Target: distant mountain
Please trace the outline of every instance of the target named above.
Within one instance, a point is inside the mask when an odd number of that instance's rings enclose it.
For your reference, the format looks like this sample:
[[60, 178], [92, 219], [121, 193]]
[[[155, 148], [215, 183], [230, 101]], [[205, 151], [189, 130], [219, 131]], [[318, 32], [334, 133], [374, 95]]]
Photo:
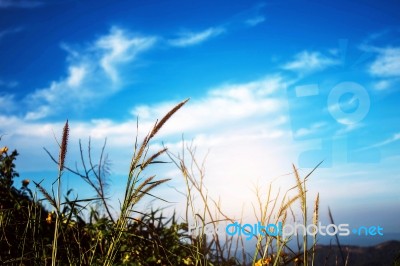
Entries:
[[[388, 241], [374, 246], [366, 247], [347, 245], [340, 246], [345, 260], [348, 259], [347, 265], [352, 266], [400, 266], [400, 241]], [[316, 265], [323, 265], [330, 266], [343, 265], [339, 248], [334, 245], [316, 245]]]

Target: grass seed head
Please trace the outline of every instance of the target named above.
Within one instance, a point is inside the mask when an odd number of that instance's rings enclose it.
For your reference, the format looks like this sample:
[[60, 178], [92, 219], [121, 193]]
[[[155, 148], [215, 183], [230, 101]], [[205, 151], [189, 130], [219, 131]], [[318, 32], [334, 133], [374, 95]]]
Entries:
[[67, 151], [68, 138], [69, 134], [69, 129], [68, 120], [67, 120], [63, 129], [62, 141], [61, 144], [59, 158], [59, 165], [60, 171], [62, 171], [64, 167], [65, 159]]

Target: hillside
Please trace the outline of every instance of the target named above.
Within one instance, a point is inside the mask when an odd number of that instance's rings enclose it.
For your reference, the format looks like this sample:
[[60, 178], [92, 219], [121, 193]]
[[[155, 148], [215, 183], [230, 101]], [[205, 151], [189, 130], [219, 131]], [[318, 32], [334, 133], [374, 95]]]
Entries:
[[[349, 245], [342, 246], [345, 258], [348, 257], [348, 265], [355, 266], [361, 266], [396, 265], [400, 265], [400, 241], [388, 241], [374, 246], [366, 247], [353, 246]], [[341, 257], [339, 249], [337, 246], [322, 245], [318, 245], [316, 249], [316, 257], [317, 265], [325, 265], [330, 266], [337, 265], [341, 265]], [[336, 265], [336, 259], [339, 262]]]

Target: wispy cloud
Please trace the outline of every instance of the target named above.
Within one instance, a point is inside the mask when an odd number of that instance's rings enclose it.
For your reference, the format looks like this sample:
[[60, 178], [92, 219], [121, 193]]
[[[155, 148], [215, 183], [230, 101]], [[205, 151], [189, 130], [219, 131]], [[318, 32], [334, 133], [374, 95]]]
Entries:
[[13, 88], [17, 86], [18, 86], [18, 82], [14, 81], [7, 81], [0, 79], [0, 87]]
[[183, 47], [199, 44], [206, 41], [207, 40], [220, 35], [225, 32], [225, 29], [221, 27], [212, 27], [205, 30], [198, 32], [185, 32], [178, 35], [180, 35], [178, 38], [169, 40], [170, 45], [174, 46]]
[[53, 112], [53, 113], [58, 111], [58, 109], [53, 109], [49, 106], [48, 105], [44, 105], [38, 107], [32, 111], [28, 111], [25, 115], [25, 118], [23, 119], [30, 120], [36, 120], [41, 119], [48, 116]]
[[377, 57], [375, 61], [369, 66], [369, 73], [374, 76], [379, 77], [387, 78], [394, 77], [400, 77], [400, 47], [391, 47], [387, 48], [376, 48], [372, 50], [377, 53]]
[[400, 132], [394, 134], [390, 137], [382, 141], [369, 146], [362, 149], [360, 150], [366, 150], [368, 149], [382, 147], [397, 141], [400, 140]]
[[7, 29], [0, 31], [0, 41], [5, 37], [8, 35], [14, 34], [22, 31], [24, 29], [21, 27], [17, 27], [13, 28]]
[[266, 4], [264, 3], [259, 3], [257, 4], [252, 6], [248, 8], [243, 9], [241, 12], [236, 14], [229, 19], [224, 23], [224, 26], [231, 31], [238, 29], [241, 29], [255, 26], [260, 24], [264, 22], [265, 20], [265, 16], [263, 10], [266, 6]]
[[388, 80], [381, 80], [379, 81], [374, 84], [374, 88], [379, 91], [385, 90], [389, 88], [391, 86], [391, 82]]
[[172, 46], [179, 47], [186, 47], [200, 44], [225, 33], [231, 33], [240, 30], [246, 29], [249, 27], [253, 27], [262, 23], [265, 21], [265, 16], [261, 14], [261, 10], [264, 8], [265, 4], [261, 3], [250, 8], [246, 9], [239, 13], [226, 20], [222, 23], [218, 25], [213, 26], [200, 31], [187, 30], [178, 33], [175, 38], [171, 38], [166, 41]]
[[118, 64], [131, 61], [141, 52], [147, 50], [155, 43], [156, 39], [155, 37], [132, 37], [126, 32], [118, 28], [113, 28], [109, 34], [100, 38], [101, 39], [97, 40], [94, 46], [95, 50], [99, 50], [102, 51], [102, 56], [100, 59], [100, 63], [102, 67], [109, 76], [115, 81], [118, 79], [118, 76], [116, 68]]
[[327, 123], [323, 122], [318, 122], [320, 123], [313, 123], [310, 127], [306, 128], [301, 128], [297, 130], [294, 132], [294, 136], [297, 138], [299, 138], [303, 137], [322, 133], [323, 128], [327, 126]]
[[375, 80], [371, 86], [377, 91], [390, 91], [393, 87], [398, 85], [400, 80], [400, 47], [381, 47], [365, 44], [363, 44], [360, 49], [365, 51], [371, 54], [376, 56], [374, 60], [371, 64], [367, 65], [367, 71]]
[[398, 88], [398, 87], [400, 83], [400, 75], [399, 77], [391, 78], [386, 78], [380, 79], [380, 80], [373, 83], [373, 88], [377, 91], [390, 91], [391, 89]]
[[25, 116], [26, 119], [39, 119], [58, 112], [59, 111], [74, 108], [80, 109], [117, 92], [123, 88], [123, 83], [119, 76], [119, 70], [123, 64], [133, 62], [141, 52], [150, 49], [156, 41], [156, 37], [139, 37], [132, 34], [119, 28], [112, 28], [108, 34], [100, 37], [84, 49], [76, 50], [65, 44], [63, 46], [68, 53], [68, 72], [66, 76], [56, 81], [52, 81], [49, 87], [37, 90], [31, 94], [27, 96], [25, 100], [32, 109]]
[[5, 95], [0, 95], [0, 112], [3, 113], [10, 113], [15, 110], [16, 106], [14, 99], [14, 96], [10, 94], [3, 94]]
[[265, 17], [263, 16], [257, 16], [246, 20], [245, 23], [250, 26], [255, 26], [265, 21]]
[[286, 70], [296, 71], [302, 73], [309, 73], [326, 69], [328, 67], [340, 64], [340, 60], [324, 55], [319, 52], [315, 52], [303, 51], [295, 56], [294, 60], [283, 65], [282, 68]]
[[44, 3], [40, 1], [28, 0], [0, 0], [0, 8], [36, 8], [42, 6]]
[[[362, 98], [361, 99], [353, 95], [349, 94], [340, 98], [340, 102], [337, 102], [332, 104], [328, 106], [328, 110], [331, 114], [339, 112], [342, 112], [351, 113], [359, 107], [360, 101], [366, 100]], [[348, 118], [342, 118], [337, 120], [345, 124], [349, 124], [346, 122]]]
[[350, 133], [351, 132], [359, 129], [366, 126], [365, 123], [359, 122], [357, 123], [353, 123], [341, 124], [342, 128], [338, 129], [335, 133], [335, 136], [342, 136]]

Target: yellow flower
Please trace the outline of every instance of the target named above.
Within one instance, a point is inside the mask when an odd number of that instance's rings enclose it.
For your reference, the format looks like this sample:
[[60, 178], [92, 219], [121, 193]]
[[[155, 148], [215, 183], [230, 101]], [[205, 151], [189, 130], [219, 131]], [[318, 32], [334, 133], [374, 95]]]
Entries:
[[271, 258], [267, 258], [265, 259], [261, 259], [257, 261], [254, 265], [255, 266], [262, 266], [271, 265], [269, 264], [273, 261], [272, 260]]
[[[71, 227], [75, 227], [73, 226], [77, 223], [75, 221], [71, 220], [68, 222], [68, 226]], [[62, 222], [63, 224], [67, 224], [67, 220], [65, 218]]]
[[0, 155], [2, 155], [2, 154], [7, 152], [8, 151], [8, 147], [6, 146], [1, 148], [0, 149]]
[[52, 214], [50, 213], [48, 213], [48, 217], [46, 218], [46, 222], [49, 224], [51, 224], [52, 220]]
[[186, 265], [193, 265], [193, 262], [191, 258], [189, 257], [183, 259], [183, 263]]
[[124, 258], [123, 259], [123, 263], [125, 263], [129, 262], [130, 257], [129, 254], [126, 254]]

